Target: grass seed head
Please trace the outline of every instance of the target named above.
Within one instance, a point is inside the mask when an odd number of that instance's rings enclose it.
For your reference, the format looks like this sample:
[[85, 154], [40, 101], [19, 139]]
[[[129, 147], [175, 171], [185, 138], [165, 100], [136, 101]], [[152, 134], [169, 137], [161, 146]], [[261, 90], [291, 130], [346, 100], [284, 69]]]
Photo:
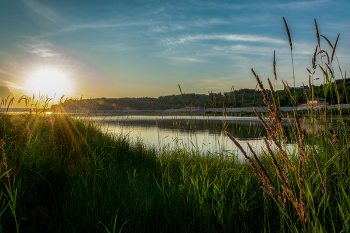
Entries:
[[332, 44], [328, 39], [328, 38], [322, 35], [320, 36], [323, 37], [327, 42], [332, 49], [333, 49], [333, 45]]
[[288, 37], [289, 42], [291, 50], [292, 52], [292, 42], [291, 37], [287, 23], [284, 17], [283, 18], [283, 19], [285, 26]]
[[320, 48], [320, 37], [318, 28], [317, 23], [315, 18], [314, 18], [316, 32], [317, 42], [318, 40], [318, 45]]
[[334, 56], [337, 44], [340, 34], [340, 32], [337, 37], [336, 41], [334, 45], [331, 57], [331, 63], [332, 63]]

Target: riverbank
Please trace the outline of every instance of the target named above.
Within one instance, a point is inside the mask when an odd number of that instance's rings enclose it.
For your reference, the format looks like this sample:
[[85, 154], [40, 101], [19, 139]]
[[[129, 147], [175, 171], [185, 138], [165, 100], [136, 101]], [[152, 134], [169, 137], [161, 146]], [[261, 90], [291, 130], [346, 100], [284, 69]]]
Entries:
[[[130, 232], [288, 232], [302, 231], [303, 227], [292, 203], [287, 200], [282, 210], [271, 196], [264, 194], [259, 180], [255, 177], [249, 164], [236, 159], [235, 155], [203, 156], [202, 151], [188, 151], [180, 147], [172, 150], [163, 150], [159, 148], [150, 148], [139, 142], [131, 143], [126, 135], [111, 135], [103, 133], [92, 124], [86, 121], [75, 120], [66, 115], [26, 115], [0, 115], [0, 132], [5, 144], [0, 148], [3, 153], [1, 194], [1, 227], [4, 232], [16, 232], [16, 227], [21, 232], [100, 232], [116, 227], [117, 231]], [[317, 158], [326, 181], [326, 190], [323, 191], [314, 161], [310, 159], [304, 166], [304, 184], [307, 188], [305, 212], [309, 218], [308, 222], [311, 227], [315, 223], [326, 232], [333, 231], [339, 232], [345, 229], [350, 211], [347, 206], [350, 172], [348, 151], [340, 150], [349, 146], [350, 133], [341, 126], [337, 136], [325, 135], [305, 139], [306, 145]], [[278, 183], [277, 174], [267, 155], [263, 152], [260, 157], [271, 177]], [[298, 179], [292, 171], [289, 178], [295, 195], [299, 194]], [[291, 162], [295, 155], [290, 154]], [[331, 139], [337, 140], [334, 144]]]
[[[141, 115], [176, 116], [201, 115], [236, 116], [251, 116], [255, 118], [254, 109], [258, 112], [264, 113], [268, 111], [268, 107], [244, 107], [234, 108], [230, 107], [222, 108], [206, 108], [199, 107], [195, 108], [184, 108], [176, 109], [154, 110], [132, 110], [134, 109], [120, 110], [117, 109], [113, 110], [92, 110], [88, 109], [80, 110], [71, 110], [67, 112], [71, 114], [92, 115], [97, 115], [99, 116], [103, 115], [107, 116], [109, 115], [113, 116], [130, 115]], [[327, 108], [327, 111], [333, 111], [340, 110], [345, 112], [349, 115], [350, 104], [326, 105], [321, 105], [305, 105], [297, 106], [296, 109], [299, 113], [304, 113], [310, 111], [310, 110], [317, 111]], [[280, 113], [285, 114], [292, 113], [294, 108], [290, 106], [288, 107], [279, 107]]]

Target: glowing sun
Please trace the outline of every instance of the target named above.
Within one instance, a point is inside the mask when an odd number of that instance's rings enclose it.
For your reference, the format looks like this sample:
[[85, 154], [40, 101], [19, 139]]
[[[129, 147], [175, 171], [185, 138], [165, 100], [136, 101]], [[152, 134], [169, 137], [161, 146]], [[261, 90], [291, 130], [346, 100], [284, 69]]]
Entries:
[[48, 97], [58, 99], [63, 95], [67, 96], [72, 95], [72, 85], [70, 81], [65, 73], [59, 70], [55, 69], [51, 69], [45, 68], [47, 69], [42, 69], [38, 70], [31, 75], [29, 77], [27, 85], [29, 91], [35, 94], [48, 95]]

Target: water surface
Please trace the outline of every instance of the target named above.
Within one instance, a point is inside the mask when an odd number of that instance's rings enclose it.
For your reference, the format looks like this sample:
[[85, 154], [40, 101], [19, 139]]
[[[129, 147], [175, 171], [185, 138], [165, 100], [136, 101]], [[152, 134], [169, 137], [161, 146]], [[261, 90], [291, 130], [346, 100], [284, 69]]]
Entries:
[[209, 153], [215, 155], [221, 154], [232, 155], [232, 153], [238, 154], [242, 158], [242, 154], [224, 133], [226, 130], [239, 141], [244, 149], [248, 150], [246, 142], [250, 143], [257, 153], [261, 153], [264, 145], [263, 141], [263, 137], [268, 135], [260, 121], [255, 117], [233, 117], [211, 116], [118, 116], [108, 116], [110, 117], [99, 116], [88, 118], [100, 126], [103, 131], [113, 134], [127, 134], [133, 141], [140, 140], [148, 146], [155, 146], [158, 148], [163, 148], [172, 149], [178, 147], [185, 148], [189, 150], [201, 151], [203, 153]]

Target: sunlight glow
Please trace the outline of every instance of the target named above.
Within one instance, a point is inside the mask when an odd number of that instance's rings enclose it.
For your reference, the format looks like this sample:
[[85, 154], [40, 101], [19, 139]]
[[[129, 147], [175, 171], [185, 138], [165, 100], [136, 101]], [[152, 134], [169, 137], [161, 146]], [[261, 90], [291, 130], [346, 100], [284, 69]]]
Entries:
[[38, 70], [28, 77], [27, 85], [29, 94], [34, 94], [38, 95], [40, 92], [40, 95], [48, 95], [49, 98], [53, 98], [58, 101], [62, 95], [68, 96], [73, 94], [72, 84], [65, 73], [59, 70], [55, 69], [50, 69], [47, 68]]

